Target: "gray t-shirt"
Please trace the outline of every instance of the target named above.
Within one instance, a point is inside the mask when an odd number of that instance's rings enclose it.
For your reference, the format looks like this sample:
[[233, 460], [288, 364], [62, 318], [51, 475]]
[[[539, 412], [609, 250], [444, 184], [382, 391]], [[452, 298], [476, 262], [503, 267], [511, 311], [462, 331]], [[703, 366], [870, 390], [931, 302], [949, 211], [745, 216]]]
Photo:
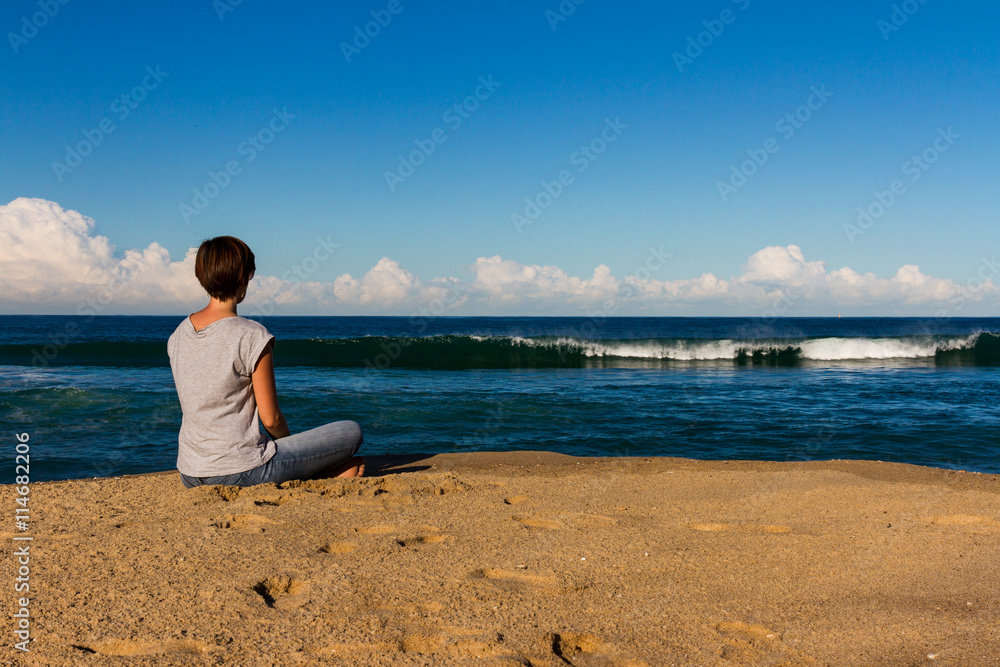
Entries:
[[275, 453], [275, 444], [267, 435], [260, 432], [251, 375], [263, 351], [274, 338], [263, 325], [239, 316], [222, 318], [196, 331], [189, 317], [185, 319], [168, 338], [167, 348], [175, 384], [183, 415], [178, 441], [177, 469], [183, 474], [194, 477], [208, 477], [244, 472], [266, 463]]

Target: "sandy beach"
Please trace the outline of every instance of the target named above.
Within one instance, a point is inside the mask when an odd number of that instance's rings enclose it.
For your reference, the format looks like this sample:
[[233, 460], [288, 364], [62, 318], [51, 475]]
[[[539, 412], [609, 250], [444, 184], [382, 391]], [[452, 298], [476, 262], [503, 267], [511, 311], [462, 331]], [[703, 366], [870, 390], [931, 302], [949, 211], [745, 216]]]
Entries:
[[[711, 462], [664, 458], [577, 458], [552, 454], [521, 452], [369, 458], [369, 476], [359, 480], [320, 480], [245, 488], [183, 488], [176, 473], [31, 484], [31, 530], [3, 532], [5, 660], [14, 665], [414, 665], [433, 664], [588, 665], [1000, 665], [1000, 476], [873, 462]], [[30, 653], [14, 649], [14, 536], [30, 534]], [[3, 490], [13, 508], [13, 486]]]

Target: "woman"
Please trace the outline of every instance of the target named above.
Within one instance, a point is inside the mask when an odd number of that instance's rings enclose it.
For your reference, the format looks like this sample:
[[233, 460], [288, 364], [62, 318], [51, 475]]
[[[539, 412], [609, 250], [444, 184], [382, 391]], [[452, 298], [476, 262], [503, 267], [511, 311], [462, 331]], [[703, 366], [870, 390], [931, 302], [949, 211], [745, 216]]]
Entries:
[[[273, 337], [263, 325], [239, 316], [237, 311], [255, 271], [254, 254], [244, 242], [232, 236], [221, 236], [202, 242], [195, 259], [195, 274], [211, 299], [206, 307], [185, 319], [170, 336], [167, 346], [176, 389], [183, 413], [177, 462], [182, 482], [188, 488], [201, 485], [249, 486], [254, 484], [320, 477], [355, 477], [364, 474], [364, 458], [354, 457], [362, 442], [361, 428], [353, 421], [337, 421], [292, 436], [278, 404], [273, 365]], [[257, 424], [258, 416], [266, 431], [262, 434]]]

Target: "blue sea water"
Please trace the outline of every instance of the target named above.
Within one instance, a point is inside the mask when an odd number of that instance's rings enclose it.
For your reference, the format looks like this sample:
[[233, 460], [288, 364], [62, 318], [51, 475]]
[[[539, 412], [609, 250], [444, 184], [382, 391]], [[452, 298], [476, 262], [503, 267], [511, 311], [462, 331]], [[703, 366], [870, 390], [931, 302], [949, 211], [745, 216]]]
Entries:
[[[337, 419], [358, 420], [366, 434], [363, 452], [371, 455], [529, 449], [598, 456], [674, 456], [707, 459], [817, 460], [848, 459], [884, 460], [993, 473], [1000, 472], [1000, 318], [777, 318], [515, 318], [273, 317], [257, 318], [276, 336], [275, 361], [280, 403], [294, 432]], [[161, 317], [0, 316], [0, 414], [12, 446], [15, 432], [31, 434], [31, 481], [118, 475], [174, 469], [180, 414], [164, 343], [184, 315]], [[9, 463], [0, 482], [14, 481], [13, 446]]]

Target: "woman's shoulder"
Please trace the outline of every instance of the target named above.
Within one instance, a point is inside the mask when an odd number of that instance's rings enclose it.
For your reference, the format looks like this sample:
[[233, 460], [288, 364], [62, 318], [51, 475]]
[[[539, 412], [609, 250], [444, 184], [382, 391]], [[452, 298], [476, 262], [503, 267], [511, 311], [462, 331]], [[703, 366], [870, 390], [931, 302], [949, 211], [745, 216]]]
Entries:
[[258, 336], [271, 337], [272, 335], [264, 325], [256, 321], [241, 316], [237, 316], [229, 319], [233, 320], [232, 326], [237, 327], [244, 331]]
[[186, 331], [186, 329], [194, 330], [189, 317], [185, 317], [182, 321], [180, 321], [168, 338], [168, 344], [172, 344], [176, 340], [180, 338]]
[[238, 322], [242, 326], [249, 328], [258, 329], [258, 330], [267, 331], [266, 327], [258, 321], [250, 319], [246, 317], [237, 315], [239, 316], [232, 318], [235, 322]]

